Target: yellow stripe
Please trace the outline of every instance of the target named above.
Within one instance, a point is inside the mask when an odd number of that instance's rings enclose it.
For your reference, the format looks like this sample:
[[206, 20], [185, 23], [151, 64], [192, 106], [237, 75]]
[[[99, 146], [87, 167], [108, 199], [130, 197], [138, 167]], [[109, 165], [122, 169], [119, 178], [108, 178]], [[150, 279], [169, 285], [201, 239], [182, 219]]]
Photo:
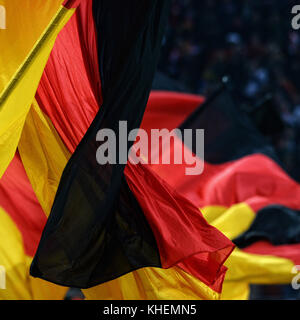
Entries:
[[225, 281], [223, 285], [222, 295], [221, 296], [221, 300], [248, 300], [250, 296], [250, 287], [248, 283], [246, 282], [235, 282]]
[[43, 300], [52, 300], [56, 299], [61, 300], [65, 295], [67, 289], [62, 287], [57, 286], [38, 279], [35, 279], [29, 276], [29, 269], [32, 258], [27, 256], [24, 251], [23, 241], [20, 232], [15, 224], [6, 212], [0, 207], [0, 266], [3, 266], [5, 270], [6, 285], [6, 289], [0, 289], [0, 300], [30, 300], [34, 299]]
[[227, 208], [222, 206], [217, 206], [218, 205], [214, 206], [208, 206], [201, 209], [201, 211], [203, 215], [209, 224], [210, 224], [214, 221], [219, 217], [220, 217], [226, 212]]
[[0, 100], [0, 106], [4, 104], [5, 101], [17, 85], [22, 79], [26, 72], [30, 67], [35, 60], [36, 57], [39, 53], [42, 47], [47, 44], [48, 40], [53, 34], [57, 36], [57, 26], [59, 26], [64, 19], [68, 10], [62, 7], [61, 7], [57, 14], [53, 18], [48, 27], [38, 40], [29, 54], [25, 59], [23, 63], [18, 67], [14, 75], [1, 93]]
[[294, 263], [287, 259], [271, 256], [256, 255], [243, 252], [236, 248], [228, 259], [225, 264], [228, 268], [223, 287], [221, 299], [229, 300], [240, 299], [238, 300], [248, 299], [250, 290], [250, 284], [290, 284], [294, 275], [291, 273]]
[[4, 89], [15, 75], [17, 70], [23, 65], [32, 50], [36, 45], [52, 19], [59, 10], [63, 0], [53, 0], [49, 1], [41, 0], [0, 0], [0, 5], [5, 8], [6, 28], [0, 31], [0, 90], [1, 96]]
[[[15, 153], [21, 134], [25, 120], [36, 91], [37, 87], [56, 38], [59, 32], [70, 18], [76, 9], [69, 10], [61, 6], [59, 10], [49, 24], [45, 31], [40, 37], [31, 51], [23, 62], [15, 72], [14, 75], [6, 85], [0, 96], [0, 177], [1, 177], [12, 159]], [[1, 69], [6, 70], [4, 65], [5, 61], [1, 60]], [[11, 42], [2, 43], [2, 45], [9, 46]], [[21, 40], [18, 37], [15, 41]], [[13, 53], [10, 58], [13, 60]]]
[[228, 271], [225, 277], [226, 281], [244, 281], [248, 283], [255, 284], [289, 284], [294, 276], [291, 272], [294, 264], [291, 260], [283, 258], [273, 256], [252, 254], [241, 251], [236, 248], [225, 264], [228, 268]]
[[216, 300], [220, 298], [220, 295], [197, 279], [178, 268], [163, 269], [157, 268], [145, 268], [130, 273], [117, 279], [93, 288], [85, 290], [83, 292], [87, 299], [92, 300]]
[[250, 226], [255, 218], [255, 212], [245, 203], [240, 203], [228, 208], [217, 206], [216, 207], [212, 206], [201, 209], [201, 211], [206, 219], [210, 222], [209, 223], [215, 227], [232, 240], [247, 230]]
[[26, 119], [26, 120], [18, 148], [23, 163], [29, 179], [39, 201], [43, 209], [47, 216], [49, 215], [60, 180], [63, 171], [69, 159], [70, 154], [64, 145], [50, 120], [40, 109], [36, 101], [35, 100]]

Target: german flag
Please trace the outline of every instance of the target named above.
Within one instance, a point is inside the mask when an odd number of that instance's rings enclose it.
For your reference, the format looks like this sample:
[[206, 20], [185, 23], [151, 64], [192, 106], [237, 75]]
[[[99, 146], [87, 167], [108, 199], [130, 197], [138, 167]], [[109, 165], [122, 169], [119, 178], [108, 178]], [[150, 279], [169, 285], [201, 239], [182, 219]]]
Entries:
[[[290, 283], [294, 275], [292, 271], [294, 266], [299, 264], [300, 260], [299, 198], [300, 192], [300, 185], [288, 175], [279, 161], [273, 148], [255, 126], [247, 114], [241, 111], [236, 105], [227, 89], [222, 88], [197, 109], [192, 101], [196, 97], [169, 92], [157, 92], [152, 95], [153, 101], [149, 105], [154, 104], [153, 113], [149, 107], [148, 112], [156, 117], [156, 109], [165, 110], [168, 104], [164, 101], [172, 101], [176, 98], [183, 110], [192, 110], [190, 116], [179, 126], [182, 130], [200, 128], [205, 130], [205, 157], [199, 161], [204, 161], [205, 169], [201, 176], [185, 176], [185, 166], [173, 164], [167, 165], [153, 165], [152, 169], [180, 193], [185, 196], [202, 211], [207, 221], [221, 231], [238, 246], [225, 264], [230, 268], [225, 279], [223, 294], [224, 299], [247, 298], [249, 293], [249, 284], [275, 284]], [[194, 154], [196, 149], [195, 140], [190, 151]], [[185, 116], [182, 110], [174, 118], [178, 122], [178, 115]], [[174, 148], [183, 142], [178, 138]], [[202, 98], [198, 97], [200, 104]]]
[[[31, 275], [61, 285], [83, 288], [98, 287], [85, 291], [87, 297], [113, 299], [215, 299], [219, 297], [226, 270], [224, 263], [233, 249], [233, 243], [215, 228], [208, 224], [195, 205], [175, 191], [146, 165], [126, 165], [127, 157], [115, 165], [99, 165], [96, 160], [96, 153], [101, 143], [95, 141], [98, 131], [104, 128], [114, 130], [119, 137], [119, 121], [127, 121], [128, 130], [139, 127], [143, 117], [155, 71], [170, 4], [168, 0], [123, 1], [119, 0], [82, 1], [64, 3], [63, 11], [78, 8], [58, 36], [29, 109], [22, 130], [18, 148], [26, 172], [37, 198], [48, 218], [31, 266]], [[9, 96], [19, 97], [18, 91], [11, 90]], [[133, 142], [125, 147], [127, 154]], [[123, 147], [120, 141], [116, 148]]]
[[64, 298], [67, 288], [57, 286], [42, 280], [33, 278], [29, 276], [29, 268], [39, 242], [40, 236], [46, 221], [46, 216], [41, 208], [28, 179], [20, 158], [17, 153], [0, 181], [0, 222], [1, 220], [0, 233], [1, 240], [0, 247], [0, 265], [3, 269], [5, 282], [5, 290], [0, 290], [0, 300], [60, 300]]

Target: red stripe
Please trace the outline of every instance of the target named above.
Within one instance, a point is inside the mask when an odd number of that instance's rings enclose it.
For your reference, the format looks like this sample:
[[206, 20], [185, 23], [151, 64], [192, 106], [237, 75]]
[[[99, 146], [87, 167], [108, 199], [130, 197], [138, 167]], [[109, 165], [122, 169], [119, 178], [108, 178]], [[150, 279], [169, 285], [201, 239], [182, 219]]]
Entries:
[[26, 254], [33, 257], [37, 248], [41, 234], [46, 222], [46, 217], [37, 199], [29, 181], [22, 163], [18, 154], [17, 153], [13, 160], [10, 164], [4, 175], [0, 181], [0, 205], [13, 220], [20, 231], [22, 235]]
[[152, 91], [150, 96], [141, 127], [149, 133], [155, 126], [155, 129], [166, 129], [171, 130], [180, 126], [184, 120], [204, 102], [204, 98], [201, 96], [189, 94], [185, 94], [173, 92], [157, 91]]
[[245, 249], [243, 251], [254, 254], [265, 255], [270, 255], [285, 258], [290, 260], [296, 265], [300, 265], [300, 244], [294, 244], [275, 246], [267, 242], [260, 241], [255, 243], [251, 245]]
[[[201, 207], [212, 205], [218, 205], [228, 207], [238, 203], [245, 202], [256, 212], [266, 206], [272, 204], [280, 204], [288, 207], [292, 209], [300, 209], [300, 185], [293, 180], [271, 159], [261, 154], [255, 154], [221, 165], [214, 165], [205, 163], [204, 171], [202, 175], [198, 176], [187, 176], [185, 173], [186, 166], [173, 164], [167, 165], [153, 165], [151, 168], [181, 194], [185, 196], [193, 202], [196, 206]], [[173, 149], [171, 145], [171, 158], [172, 160]]]
[[80, 5], [76, 12], [59, 35], [46, 67], [38, 89], [36, 97], [40, 107], [51, 119], [63, 141], [72, 154], [93, 120], [102, 103], [101, 92], [101, 86], [99, 74], [97, 45], [95, 33], [95, 28], [92, 9], [92, 1], [83, 1]]

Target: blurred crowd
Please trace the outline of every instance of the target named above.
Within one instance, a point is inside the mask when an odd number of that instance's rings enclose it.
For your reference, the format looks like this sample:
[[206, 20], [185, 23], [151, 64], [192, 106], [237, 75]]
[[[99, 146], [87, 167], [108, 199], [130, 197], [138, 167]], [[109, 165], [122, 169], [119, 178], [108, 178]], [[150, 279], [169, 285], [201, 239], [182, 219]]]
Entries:
[[225, 75], [230, 77], [240, 105], [253, 108], [259, 106], [259, 102], [268, 97], [270, 118], [277, 112], [285, 126], [281, 130], [273, 131], [272, 141], [275, 145], [282, 161], [292, 176], [300, 180], [300, 169], [297, 164], [300, 163], [300, 117], [300, 82], [298, 78], [300, 74], [300, 30], [296, 31], [292, 29], [291, 22], [292, 18], [291, 9], [298, 2], [289, 0], [173, 0], [171, 16], [160, 63], [159, 69], [173, 79], [182, 82], [189, 92], [207, 95], [215, 89]]

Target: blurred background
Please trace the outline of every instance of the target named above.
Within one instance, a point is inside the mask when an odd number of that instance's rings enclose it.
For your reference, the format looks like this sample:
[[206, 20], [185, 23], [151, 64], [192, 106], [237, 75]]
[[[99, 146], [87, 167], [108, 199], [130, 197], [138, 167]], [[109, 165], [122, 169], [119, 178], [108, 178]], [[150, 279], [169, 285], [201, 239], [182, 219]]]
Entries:
[[[293, 30], [291, 24], [292, 17], [291, 10], [298, 1], [280, 0], [173, 0], [172, 10], [166, 37], [159, 66], [159, 71], [153, 87], [161, 88], [160, 83], [164, 83], [164, 89], [168, 89], [165, 77], [170, 77], [170, 88], [175, 86], [177, 91], [183, 91], [207, 96], [215, 90], [224, 76], [229, 76], [239, 106], [253, 115], [257, 121], [257, 125], [263, 124], [260, 128], [276, 148], [278, 154], [291, 176], [300, 181], [300, 146], [299, 142], [300, 136], [300, 31]], [[292, 289], [291, 286], [252, 286], [251, 299], [300, 299], [300, 292]]]
[[300, 31], [294, 31], [291, 26], [292, 15], [290, 10], [298, 1], [282, 0], [173, 0], [172, 10], [159, 68], [162, 73], [177, 81], [177, 87], [184, 91], [206, 95], [215, 89], [225, 75], [230, 77], [238, 103], [241, 107], [251, 111], [259, 109], [262, 104], [271, 120], [270, 129], [262, 128], [272, 141], [282, 161], [291, 175], [299, 181], [300, 177], [300, 169], [298, 165], [300, 158], [300, 147], [298, 143], [300, 136]]

